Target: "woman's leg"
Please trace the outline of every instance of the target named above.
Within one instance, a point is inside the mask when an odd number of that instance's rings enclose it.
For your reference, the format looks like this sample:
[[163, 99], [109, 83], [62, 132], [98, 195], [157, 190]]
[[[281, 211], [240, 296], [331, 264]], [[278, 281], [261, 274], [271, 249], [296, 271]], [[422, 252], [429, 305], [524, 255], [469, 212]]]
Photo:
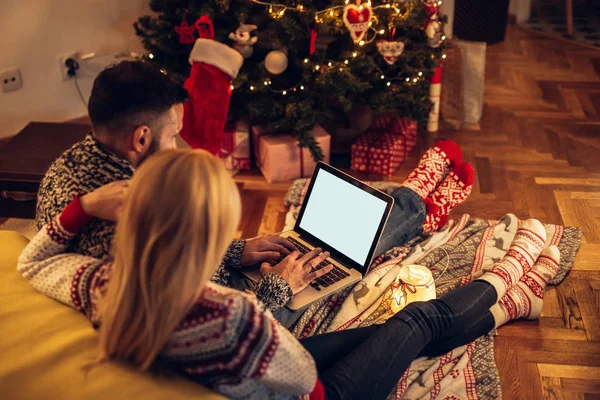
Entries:
[[320, 373], [320, 377], [325, 389], [327, 399], [384, 399], [391, 391], [408, 366], [428, 344], [443, 337], [455, 335], [471, 321], [480, 319], [497, 300], [496, 290], [491, 284], [481, 281], [475, 281], [449, 293], [441, 299], [425, 302], [411, 303], [381, 326], [365, 341], [326, 371]]
[[[545, 242], [545, 230], [538, 220], [528, 220], [519, 228], [505, 257], [480, 278], [462, 287], [457, 288], [438, 300], [410, 304], [373, 333], [370, 337], [328, 370], [320, 374], [328, 399], [338, 399], [385, 398], [410, 364], [426, 346], [435, 341], [458, 336], [471, 322], [480, 320], [500, 298], [530, 270], [540, 254]], [[455, 346], [466, 344], [472, 337], [461, 337]], [[370, 368], [376, 369], [377, 374], [364, 374]]]
[[433, 342], [428, 345], [420, 352], [416, 358], [423, 357], [434, 357], [443, 355], [456, 348], [471, 342], [476, 339], [490, 332], [495, 326], [495, 318], [489, 310], [482, 315], [482, 317], [463, 329], [462, 331], [446, 338]]
[[469, 342], [510, 321], [523, 318], [531, 320], [537, 319], [542, 312], [544, 295], [547, 285], [558, 273], [560, 262], [560, 252], [556, 246], [550, 246], [542, 251], [535, 264], [519, 281], [516, 285], [512, 286], [507, 292], [483, 317], [454, 337], [448, 337], [427, 346], [419, 355], [430, 357], [445, 354], [449, 351], [463, 344]]

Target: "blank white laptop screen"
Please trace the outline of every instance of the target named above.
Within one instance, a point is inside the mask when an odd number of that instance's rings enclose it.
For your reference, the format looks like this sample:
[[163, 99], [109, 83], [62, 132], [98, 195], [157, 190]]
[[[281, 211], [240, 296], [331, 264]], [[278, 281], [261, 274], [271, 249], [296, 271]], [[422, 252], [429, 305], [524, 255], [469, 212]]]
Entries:
[[359, 264], [364, 265], [386, 208], [386, 202], [337, 177], [321, 168], [318, 173], [302, 218], [298, 226]]

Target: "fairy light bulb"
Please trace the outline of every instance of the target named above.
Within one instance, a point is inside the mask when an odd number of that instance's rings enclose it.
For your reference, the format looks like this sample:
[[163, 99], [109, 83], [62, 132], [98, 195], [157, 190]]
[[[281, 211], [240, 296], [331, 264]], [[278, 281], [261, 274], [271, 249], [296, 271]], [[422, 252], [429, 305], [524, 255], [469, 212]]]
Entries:
[[363, 46], [365, 44], [364, 40], [361, 40], [359, 43], [360, 46]]
[[264, 85], [267, 86], [268, 85], [268, 81], [264, 81]]
[[269, 13], [272, 14], [273, 12], [273, 8], [271, 5], [269, 8]]
[[332, 10], [330, 10], [329, 15], [331, 17], [335, 16], [334, 15], [334, 11]]
[[254, 86], [250, 86], [250, 90], [253, 91], [254, 90]]
[[448, 56], [445, 54], [443, 54], [442, 57], [444, 59]]
[[414, 78], [413, 81], [414, 82], [416, 83], [417, 82], [417, 78]]
[[287, 94], [287, 91], [284, 90], [282, 93], [284, 96]]
[[441, 38], [441, 40], [445, 40], [446, 38], [446, 37], [444, 34]]
[[411, 79], [407, 77], [406, 80], [406, 82], [409, 82], [410, 80]]
[[331, 67], [332, 65], [331, 61], [330, 63], [329, 61], [328, 66]]
[[371, 7], [371, 1], [368, 1], [367, 4], [368, 7]]
[[390, 4], [386, 4], [386, 8], [391, 8], [391, 5]]
[[348, 59], [344, 60], [344, 64], [346, 64], [346, 65], [350, 62], [347, 60]]
[[384, 28], [383, 30], [382, 28], [379, 32], [379, 34], [384, 34], [385, 32]]
[[387, 85], [388, 87], [391, 86], [391, 82], [387, 82]]
[[352, 55], [354, 57], [358, 56], [357, 55], [357, 52], [353, 52]]
[[304, 90], [304, 86], [303, 85], [299, 87], [301, 88], [299, 89]]
[[309, 60], [307, 57], [305, 60], [304, 58], [304, 63], [308, 63], [309, 61]]
[[317, 64], [315, 67], [315, 71], [316, 69], [318, 71], [320, 68], [319, 64], [318, 66]]
[[362, 11], [364, 7], [361, 5], [359, 7], [360, 12], [361, 11]]
[[385, 79], [385, 75], [381, 75], [381, 78], [382, 80]]
[[230, 90], [234, 90], [234, 86], [232, 85], [230, 85]]
[[303, 5], [298, 5], [298, 8], [301, 12], [304, 8]]
[[151, 52], [148, 56], [149, 59], [153, 59], [154, 57], [154, 56]]
[[279, 15], [282, 17], [284, 15], [285, 11], [285, 9], [281, 10], [283, 11], [280, 11]]
[[418, 74], [418, 76], [422, 76], [424, 74], [420, 71]]

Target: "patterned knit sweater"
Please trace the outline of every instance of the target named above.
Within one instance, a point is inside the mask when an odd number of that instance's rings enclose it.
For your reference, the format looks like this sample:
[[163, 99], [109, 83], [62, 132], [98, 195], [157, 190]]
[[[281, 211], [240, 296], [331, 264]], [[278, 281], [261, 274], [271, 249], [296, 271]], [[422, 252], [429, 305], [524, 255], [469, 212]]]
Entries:
[[[38, 196], [36, 218], [37, 229], [41, 229], [63, 211], [68, 204], [80, 193], [88, 193], [104, 185], [119, 180], [127, 180], [132, 178], [135, 169], [130, 163], [102, 146], [90, 132], [82, 142], [76, 144], [66, 151], [53, 163], [41, 182]], [[110, 259], [110, 250], [115, 227], [114, 222], [97, 219], [91, 221], [71, 240], [67, 251], [105, 260]], [[274, 311], [284, 306], [291, 298], [292, 292], [287, 282], [276, 274], [266, 274], [253, 290], [257, 296], [270, 310]], [[239, 268], [242, 254], [245, 244], [244, 240], [233, 241], [223, 260], [212, 279], [215, 283], [231, 287], [229, 268]]]
[[[315, 389], [311, 399], [322, 398], [322, 386], [317, 381], [317, 373], [313, 358], [293, 336], [273, 318], [271, 312], [252, 296], [244, 293], [209, 282], [191, 309], [174, 331], [159, 356], [160, 361], [198, 382], [232, 398], [257, 399], [280, 399], [297, 398], [308, 394]], [[19, 259], [18, 270], [35, 289], [83, 313], [96, 325], [100, 323], [97, 312], [99, 303], [111, 276], [112, 265], [97, 258], [68, 252], [79, 231], [92, 220], [83, 210], [77, 197], [63, 212], [44, 226], [24, 250]]]

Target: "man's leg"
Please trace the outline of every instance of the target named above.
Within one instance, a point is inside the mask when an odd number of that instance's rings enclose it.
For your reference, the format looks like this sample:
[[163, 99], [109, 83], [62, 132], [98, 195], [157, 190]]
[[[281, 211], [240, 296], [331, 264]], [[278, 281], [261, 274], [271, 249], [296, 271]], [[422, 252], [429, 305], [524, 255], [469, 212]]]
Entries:
[[392, 248], [403, 244], [422, 233], [422, 227], [426, 217], [426, 208], [425, 203], [421, 197], [411, 189], [405, 187], [401, 187], [392, 193], [394, 200], [394, 204], [378, 245], [374, 254], [377, 256]]

